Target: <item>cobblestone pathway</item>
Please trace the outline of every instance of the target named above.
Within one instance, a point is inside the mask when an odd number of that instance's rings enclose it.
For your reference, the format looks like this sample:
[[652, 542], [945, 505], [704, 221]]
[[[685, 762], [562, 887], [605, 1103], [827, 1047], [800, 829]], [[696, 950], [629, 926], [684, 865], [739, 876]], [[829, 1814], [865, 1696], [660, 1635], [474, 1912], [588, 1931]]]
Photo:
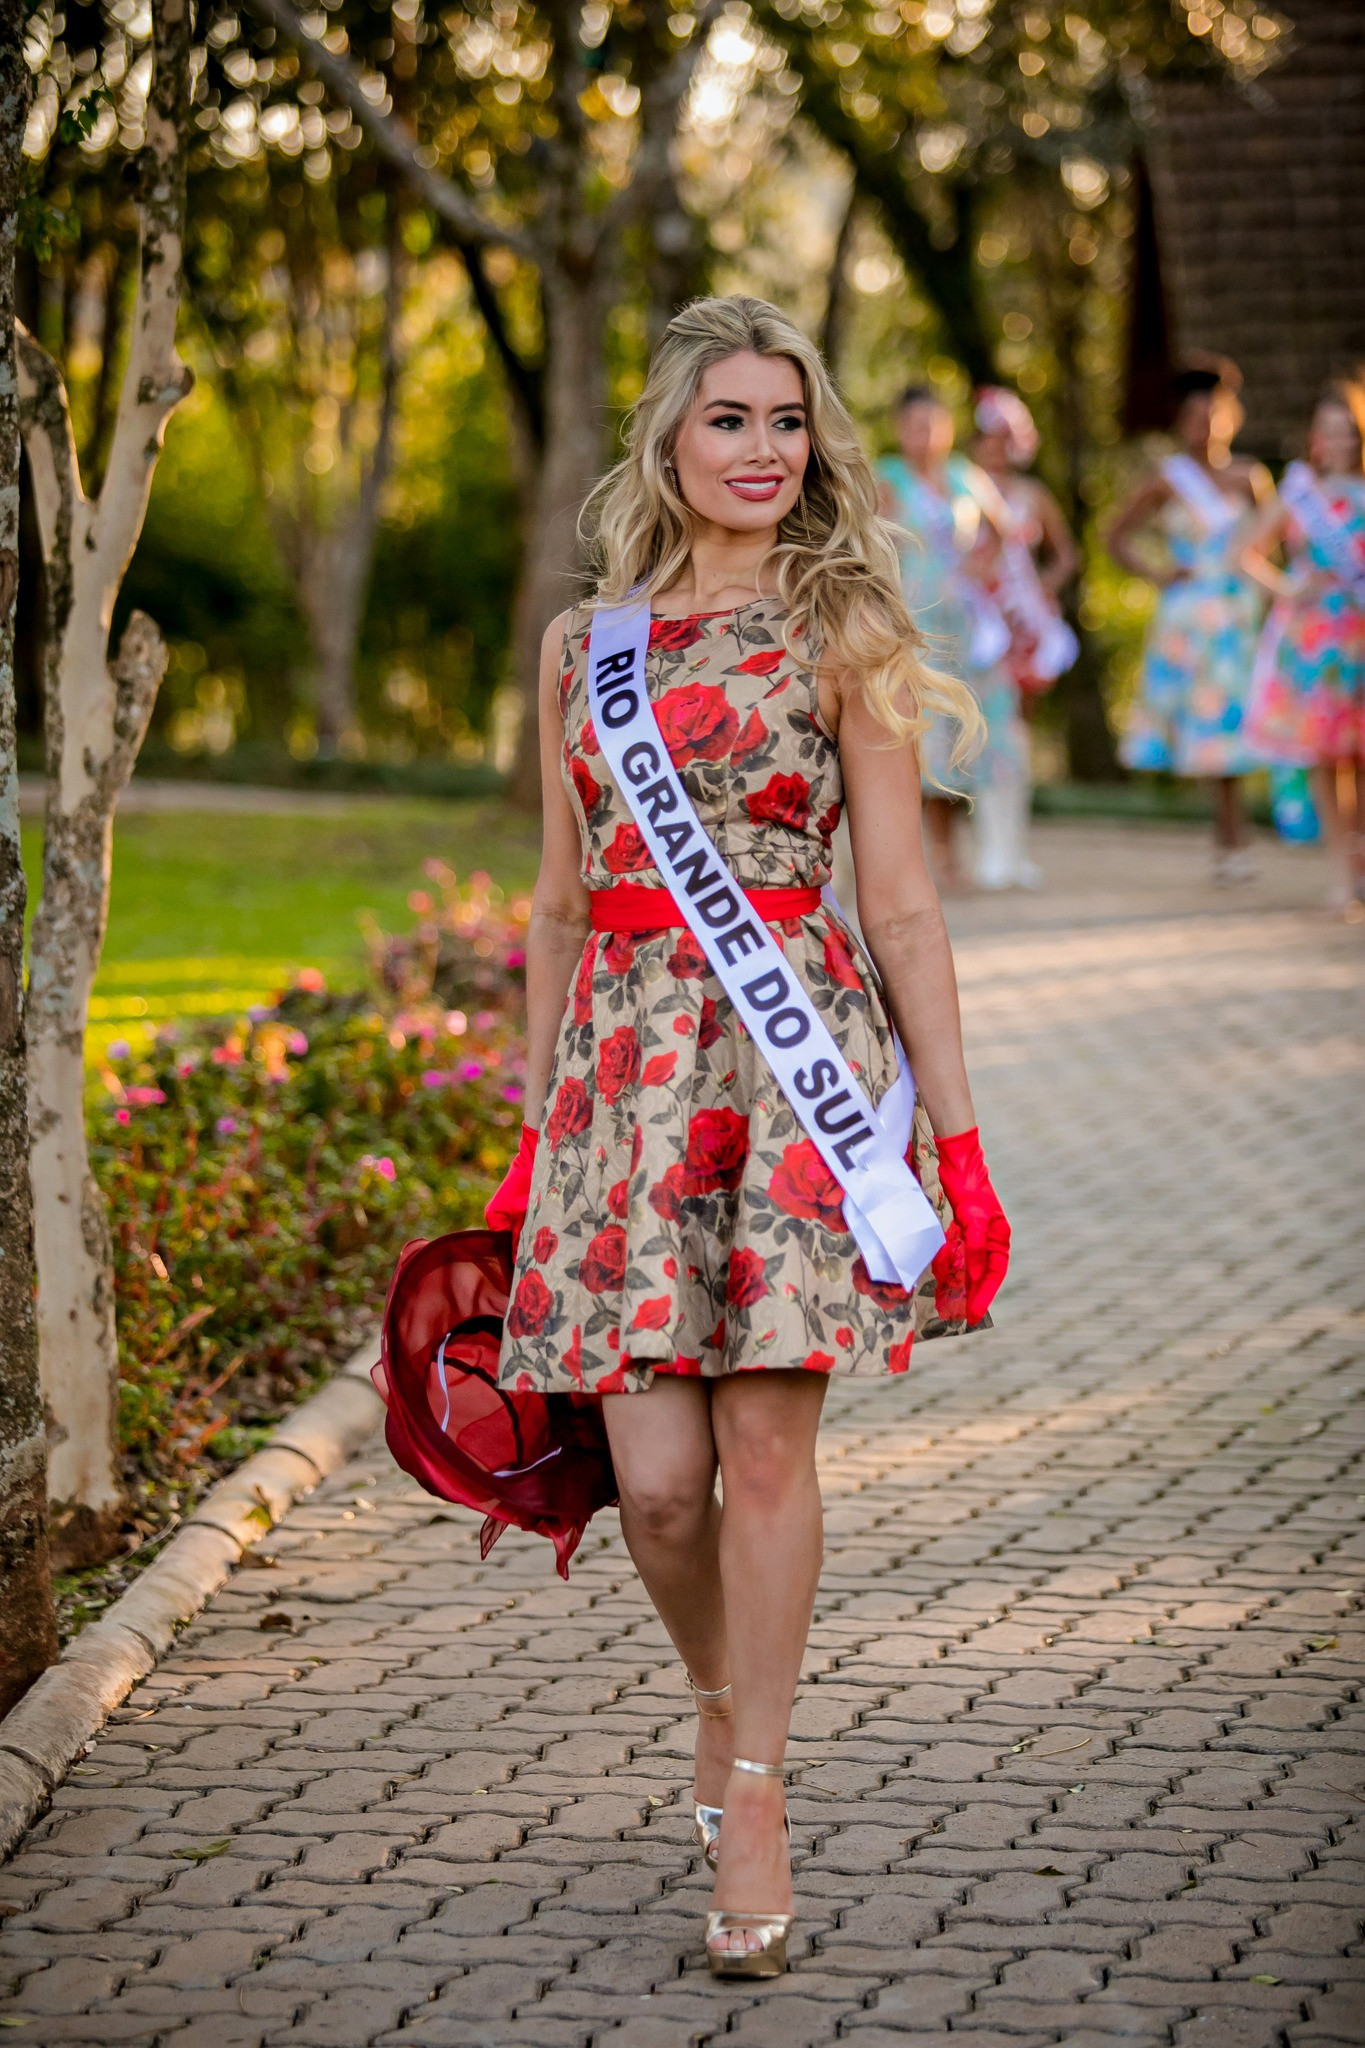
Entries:
[[566, 1589], [541, 1544], [510, 1536], [481, 1567], [471, 1529], [396, 1475], [376, 1446], [305, 1503], [229, 1586], [114, 1721], [5, 1873], [3, 2024], [31, 2043], [578, 2048], [677, 2048], [727, 2037], [748, 2048], [949, 2043], [1262, 2048], [1365, 2040], [1361, 1607], [1364, 1602], [1361, 1209], [1364, 929], [1332, 929], [1311, 910], [1317, 871], [1280, 855], [1257, 893], [1220, 901], [1184, 880], [1203, 853], [1186, 836], [1071, 829], [1045, 836], [1055, 893], [1030, 905], [964, 908], [960, 957], [979, 1107], [1020, 1250], [998, 1331], [967, 1346], [925, 1346], [908, 1383], [833, 1389], [824, 1446], [829, 1558], [792, 1748], [800, 1967], [774, 1987], [713, 1985], [701, 1970], [702, 1876], [687, 1841], [688, 1715], [680, 1675], [631, 1575], [612, 1516], [593, 1530]]

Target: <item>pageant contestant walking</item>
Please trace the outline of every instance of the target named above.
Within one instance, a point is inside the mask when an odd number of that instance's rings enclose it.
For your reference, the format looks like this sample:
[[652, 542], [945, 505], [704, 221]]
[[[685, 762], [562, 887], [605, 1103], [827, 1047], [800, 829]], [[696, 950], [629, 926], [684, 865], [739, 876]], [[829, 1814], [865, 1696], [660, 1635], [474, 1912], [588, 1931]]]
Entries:
[[[1326, 395], [1315, 409], [1308, 436], [1307, 460], [1290, 463], [1275, 500], [1252, 535], [1243, 563], [1276, 596], [1258, 652], [1248, 722], [1249, 743], [1273, 763], [1312, 769], [1314, 798], [1332, 868], [1328, 907], [1339, 915], [1350, 914], [1365, 891], [1364, 811], [1365, 787], [1365, 476], [1362, 461], [1365, 391], [1344, 385]], [[1278, 545], [1287, 555], [1287, 569], [1278, 569], [1269, 558]], [[1342, 782], [1347, 784], [1348, 802], [1342, 805]]]
[[[1222, 884], [1245, 882], [1254, 874], [1239, 779], [1258, 764], [1243, 727], [1264, 600], [1241, 564], [1257, 507], [1269, 503], [1274, 487], [1263, 465], [1232, 456], [1231, 444], [1243, 421], [1234, 367], [1189, 367], [1174, 378], [1176, 452], [1165, 458], [1138, 486], [1108, 530], [1109, 553], [1129, 573], [1157, 584], [1160, 595], [1144, 653], [1138, 702], [1119, 751], [1125, 766], [1209, 780], [1216, 805], [1213, 879]], [[1167, 562], [1156, 568], [1133, 549], [1132, 540], [1149, 525], [1165, 540]]]
[[[817, 351], [764, 302], [735, 297], [694, 302], [665, 330], [629, 428], [626, 457], [592, 497], [585, 522], [596, 564], [595, 598], [553, 622], [543, 644], [540, 710], [545, 789], [544, 850], [528, 938], [528, 1121], [521, 1150], [489, 1216], [520, 1232], [498, 1375], [509, 1396], [600, 1400], [628, 1547], [692, 1683], [698, 1709], [695, 1794], [698, 1840], [716, 1871], [706, 1955], [718, 1975], [772, 1976], [785, 1969], [792, 1895], [782, 1762], [822, 1556], [815, 1436], [831, 1375], [898, 1376], [912, 1370], [912, 1339], [982, 1324], [1008, 1262], [1009, 1229], [984, 1167], [965, 1070], [950, 945], [922, 855], [916, 738], [931, 711], [955, 719], [968, 743], [981, 723], [970, 693], [922, 665], [870, 469]], [[867, 953], [822, 896], [833, 830], [848, 803]]]

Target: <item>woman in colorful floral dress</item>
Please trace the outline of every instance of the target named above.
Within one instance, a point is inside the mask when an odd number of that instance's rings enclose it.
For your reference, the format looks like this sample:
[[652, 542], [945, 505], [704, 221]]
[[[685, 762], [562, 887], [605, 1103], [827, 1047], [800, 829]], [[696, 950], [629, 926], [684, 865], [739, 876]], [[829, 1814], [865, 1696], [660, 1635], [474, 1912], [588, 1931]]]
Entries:
[[[909, 1051], [919, 1096], [911, 1160], [949, 1228], [949, 1243], [918, 1291], [873, 1282], [844, 1221], [840, 1187], [823, 1164], [660, 880], [603, 757], [588, 709], [585, 664], [593, 607], [558, 618], [544, 637], [541, 701], [545, 844], [528, 937], [528, 1130], [489, 1218], [521, 1228], [500, 1371], [508, 1388], [601, 1395], [630, 1551], [696, 1689], [698, 1834], [718, 1862], [707, 1959], [719, 1974], [770, 1975], [783, 1968], [792, 1897], [781, 1766], [822, 1555], [814, 1444], [825, 1389], [834, 1375], [894, 1376], [911, 1371], [913, 1338], [981, 1322], [1008, 1260], [1008, 1229], [984, 1168], [964, 1069], [951, 952], [921, 850], [916, 736], [930, 707], [959, 715], [969, 736], [979, 719], [968, 693], [922, 668], [868, 463], [817, 352], [783, 315], [761, 301], [702, 300], [678, 314], [659, 343], [621, 462], [590, 507], [600, 604], [642, 587], [654, 614], [644, 677], [662, 736], [706, 834], [777, 940], [870, 1098], [880, 1102], [898, 1072], [893, 1022]], [[844, 800], [848, 800], [868, 952], [818, 896]]]
[[1034, 885], [1037, 877], [1024, 859], [1019, 872], [996, 858], [998, 833], [981, 831], [1028, 781], [1027, 736], [1019, 715], [1019, 692], [1007, 668], [1011, 632], [989, 589], [1009, 516], [1003, 500], [983, 472], [955, 450], [952, 414], [930, 387], [914, 385], [901, 394], [895, 415], [900, 452], [878, 463], [882, 510], [908, 537], [900, 555], [905, 600], [936, 665], [967, 683], [983, 710], [987, 739], [970, 765], [953, 759], [954, 727], [941, 713], [930, 721], [922, 747], [925, 822], [940, 887], [954, 892], [965, 885], [957, 856], [956, 831], [963, 795], [976, 798], [978, 845], [975, 878], [984, 887]]
[[[1365, 416], [1365, 392], [1344, 386], [1325, 397], [1315, 410], [1308, 438], [1308, 462], [1290, 464], [1277, 498], [1252, 536], [1243, 565], [1276, 596], [1258, 654], [1248, 725], [1249, 743], [1273, 763], [1312, 769], [1314, 799], [1333, 871], [1327, 904], [1338, 914], [1350, 914], [1365, 888], [1365, 849], [1361, 843], [1365, 789], [1365, 477], [1362, 473], [1362, 420]], [[1288, 568], [1281, 571], [1269, 558], [1278, 545], [1288, 556]], [[1350, 793], [1348, 807], [1341, 804], [1343, 782]]]
[[[1241, 795], [1241, 778], [1258, 763], [1243, 728], [1264, 601], [1240, 561], [1258, 508], [1271, 500], [1274, 485], [1263, 465], [1230, 454], [1243, 417], [1233, 365], [1196, 364], [1175, 378], [1177, 450], [1142, 481], [1112, 523], [1107, 536], [1110, 554], [1127, 573], [1155, 583], [1160, 594], [1144, 653], [1138, 701], [1119, 749], [1125, 766], [1209, 781], [1215, 807], [1213, 880], [1223, 884], [1247, 881], [1255, 874]], [[1150, 525], [1165, 541], [1166, 562], [1157, 568], [1132, 549], [1132, 538]]]

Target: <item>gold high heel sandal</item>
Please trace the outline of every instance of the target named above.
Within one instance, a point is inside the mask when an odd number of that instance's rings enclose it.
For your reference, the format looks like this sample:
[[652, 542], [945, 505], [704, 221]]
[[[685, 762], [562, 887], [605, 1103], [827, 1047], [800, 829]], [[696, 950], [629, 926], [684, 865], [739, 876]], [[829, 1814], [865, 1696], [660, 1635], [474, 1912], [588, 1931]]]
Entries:
[[[694, 1801], [695, 1838], [702, 1848], [705, 1862], [714, 1871], [718, 1860], [720, 1830], [724, 1809]], [[728, 1704], [719, 1708], [709, 1708], [702, 1702], [730, 1701], [731, 1687], [729, 1683], [711, 1691], [700, 1687], [685, 1669], [685, 1678], [696, 1704], [696, 1710], [700, 1718], [719, 1719], [732, 1718], [733, 1708]]]
[[[789, 1968], [787, 1946], [794, 1919], [793, 1914], [775, 1914], [719, 1909], [707, 1913], [705, 1934], [707, 1959], [711, 1974], [721, 1978], [772, 1978], [784, 1974]], [[759, 1776], [783, 1779], [785, 1767], [736, 1758], [732, 1768]], [[736, 1934], [757, 1936], [757, 1947], [715, 1949], [712, 1944], [717, 1937]], [[784, 1814], [784, 1822], [790, 1837], [790, 1825]]]

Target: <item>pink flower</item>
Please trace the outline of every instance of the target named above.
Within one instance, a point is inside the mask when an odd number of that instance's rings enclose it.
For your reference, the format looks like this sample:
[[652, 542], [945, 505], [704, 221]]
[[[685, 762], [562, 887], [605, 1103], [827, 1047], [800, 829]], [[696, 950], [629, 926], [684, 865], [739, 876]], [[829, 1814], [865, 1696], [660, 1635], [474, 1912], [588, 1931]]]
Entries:
[[126, 1091], [126, 1101], [133, 1106], [150, 1106], [164, 1104], [168, 1098], [160, 1088], [145, 1086], [129, 1086]]
[[219, 1066], [240, 1064], [242, 1060], [242, 1053], [235, 1045], [225, 1044], [213, 1048], [211, 1055], [212, 1063]]
[[421, 1082], [424, 1087], [433, 1090], [447, 1085], [454, 1077], [446, 1071], [433, 1069], [424, 1071], [421, 1076]]
[[481, 1061], [472, 1059], [462, 1062], [458, 1070], [459, 1077], [464, 1080], [476, 1080], [484, 1073], [484, 1066]]
[[107, 1049], [107, 1055], [110, 1060], [117, 1060], [126, 1059], [130, 1054], [130, 1047], [128, 1041], [119, 1039], [111, 1042]]
[[178, 1077], [186, 1080], [196, 1072], [196, 1063], [191, 1060], [183, 1060], [177, 1064], [176, 1071]]
[[503, 1101], [515, 1102], [521, 1099], [524, 1092], [519, 1084], [513, 1083], [503, 1088], [501, 1092]]
[[239, 1127], [237, 1118], [225, 1115], [216, 1120], [215, 1129], [220, 1136], [230, 1136], [236, 1133]]
[[397, 1171], [393, 1160], [387, 1156], [377, 1156], [368, 1153], [361, 1156], [360, 1167], [370, 1170], [390, 1183], [396, 1182]]
[[468, 1020], [466, 1015], [462, 1010], [454, 1009], [447, 1012], [445, 1018], [445, 1028], [448, 1034], [455, 1037], [463, 1036], [468, 1028]]
[[474, 1020], [475, 1029], [482, 1032], [493, 1029], [498, 1021], [497, 1013], [486, 1009], [476, 1013]]
[[327, 984], [324, 976], [320, 970], [313, 968], [303, 968], [297, 972], [295, 986], [304, 992], [317, 993], [325, 992]]
[[526, 955], [524, 950], [520, 948], [513, 948], [508, 951], [506, 958], [506, 964], [509, 969], [514, 969], [524, 967], [526, 963]]
[[286, 1047], [288, 1052], [295, 1057], [306, 1055], [309, 1049], [309, 1042], [306, 1034], [298, 1030], [291, 1031], [286, 1040]]
[[121, 1125], [126, 1125], [130, 1123], [131, 1119], [131, 1112], [126, 1108], [120, 1107], [115, 1112], [115, 1121]]

